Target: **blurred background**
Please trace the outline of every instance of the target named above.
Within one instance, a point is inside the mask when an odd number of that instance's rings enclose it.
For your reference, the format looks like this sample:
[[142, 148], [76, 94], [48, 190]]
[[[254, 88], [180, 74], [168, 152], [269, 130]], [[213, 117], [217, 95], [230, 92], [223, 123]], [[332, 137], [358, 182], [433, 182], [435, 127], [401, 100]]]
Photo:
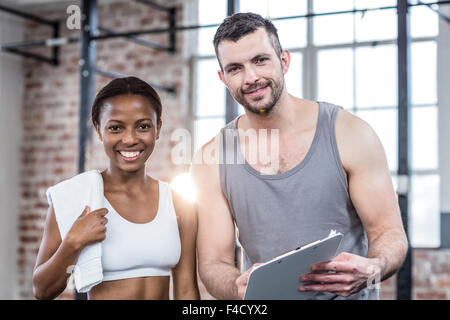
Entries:
[[[380, 137], [386, 152], [393, 183], [398, 192], [411, 246], [410, 254], [401, 273], [382, 283], [380, 299], [450, 299], [450, 9], [450, 1], [425, 1], [363, 0], [188, 0], [120, 1], [0, 0], [0, 129], [4, 151], [0, 161], [0, 202], [3, 210], [0, 217], [0, 299], [33, 299], [32, 273], [42, 235], [47, 207], [45, 192], [49, 186], [85, 170], [107, 168], [106, 155], [89, 122], [89, 108], [95, 93], [115, 76], [134, 75], [155, 86], [163, 101], [163, 128], [154, 153], [148, 162], [148, 173], [156, 178], [173, 183], [174, 187], [190, 196], [189, 165], [174, 163], [170, 154], [177, 142], [171, 137], [175, 130], [182, 128], [191, 132], [190, 148], [192, 152], [214, 136], [220, 128], [243, 112], [243, 108], [234, 102], [217, 76], [218, 65], [212, 42], [217, 25], [232, 12], [254, 12], [272, 19], [278, 30], [282, 47], [290, 51], [292, 60], [286, 79], [288, 91], [295, 96], [338, 104], [368, 122]], [[59, 298], [74, 299], [73, 290], [67, 289]], [[212, 298], [201, 285], [203, 299]], [[82, 18], [81, 25], [76, 23], [77, 14]]]

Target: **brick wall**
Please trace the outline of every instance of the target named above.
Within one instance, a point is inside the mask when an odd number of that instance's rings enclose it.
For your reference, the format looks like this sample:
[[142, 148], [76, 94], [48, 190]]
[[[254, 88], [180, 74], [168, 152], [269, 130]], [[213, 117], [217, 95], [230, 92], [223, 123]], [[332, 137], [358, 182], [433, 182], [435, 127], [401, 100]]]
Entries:
[[[77, 173], [77, 164], [79, 92], [79, 70], [80, 48], [79, 43], [61, 46], [60, 57], [60, 65], [56, 67], [24, 58], [25, 90], [22, 118], [23, 132], [21, 182], [22, 193], [20, 205], [18, 259], [19, 298], [24, 299], [32, 298], [32, 273], [43, 230], [46, 212], [48, 207], [45, 192], [48, 187]], [[148, 173], [161, 180], [168, 181], [187, 168], [174, 166], [170, 160], [170, 136], [175, 128], [188, 127], [189, 99], [189, 58], [183, 50], [174, 55], [148, 48], [123, 39], [115, 39], [97, 42], [97, 67], [102, 70], [113, 71], [128, 75], [134, 75], [151, 82], [164, 85], [175, 84], [177, 89], [176, 96], [159, 91], [163, 104], [163, 125], [161, 134], [155, 150], [148, 163]], [[99, 25], [120, 31], [157, 28], [168, 25], [167, 14], [131, 0], [124, 3], [113, 3], [99, 7]], [[86, 170], [107, 168], [107, 161], [102, 146], [94, 133], [88, 143], [87, 152]], [[26, 23], [25, 40], [45, 39], [51, 37], [51, 28], [34, 23]], [[64, 11], [39, 13], [40, 16], [61, 21], [61, 36], [78, 36], [80, 31], [67, 29], [64, 22], [67, 15]], [[177, 1], [163, 1], [166, 6], [174, 5], [178, 7], [177, 24], [183, 24], [183, 0]], [[166, 34], [141, 36], [145, 39], [167, 46], [168, 38]], [[96, 76], [96, 92], [111, 79], [100, 76]], [[184, 48], [186, 39], [183, 33], [177, 33], [177, 48]], [[30, 51], [50, 56], [50, 51], [46, 48], [39, 48]], [[72, 294], [67, 291], [60, 298], [71, 298]]]
[[[60, 54], [61, 64], [57, 67], [26, 59], [24, 60], [25, 90], [22, 119], [23, 131], [21, 183], [22, 193], [20, 204], [18, 258], [19, 299], [32, 299], [32, 273], [43, 229], [47, 207], [45, 192], [48, 187], [77, 173], [77, 147], [79, 96], [79, 68], [78, 64], [80, 48], [78, 44], [62, 45]], [[173, 96], [160, 92], [163, 103], [163, 126], [161, 136], [154, 153], [149, 161], [148, 172], [155, 177], [168, 181], [186, 168], [175, 167], [170, 160], [170, 135], [175, 128], [189, 128], [189, 53], [181, 53], [171, 56], [166, 53], [146, 48], [125, 40], [117, 39], [97, 43], [97, 65], [100, 69], [134, 75], [156, 83], [169, 84], [176, 83], [178, 95]], [[428, 250], [414, 250], [414, 299], [450, 299], [450, 250]], [[144, 28], [155, 28], [167, 23], [164, 13], [134, 2], [108, 4], [99, 8], [99, 21], [101, 25], [118, 30], [126, 30]], [[94, 134], [88, 143], [86, 169], [103, 169], [107, 165], [102, 146]], [[49, 38], [52, 31], [47, 27], [28, 22], [26, 27], [25, 38], [29, 40]], [[395, 277], [382, 283], [381, 299], [395, 299]], [[42, 13], [41, 15], [51, 19], [63, 20], [66, 15], [64, 11]], [[167, 44], [167, 37], [162, 34], [142, 37], [163, 44]], [[169, 2], [164, 1], [165, 5], [176, 4], [180, 9], [177, 23], [181, 23], [184, 0]], [[110, 80], [97, 75], [96, 82], [96, 92]], [[68, 31], [63, 23], [61, 29], [61, 36], [78, 36], [78, 31]], [[178, 49], [186, 45], [185, 33], [179, 32], [177, 39]], [[202, 284], [200, 284], [203, 299], [211, 299]], [[59, 297], [65, 299], [73, 298], [72, 293], [67, 290]], [[50, 51], [45, 48], [32, 51], [49, 55]]]
[[[413, 254], [413, 300], [446, 300], [450, 299], [450, 249], [414, 249]], [[395, 281], [396, 277], [395, 275], [381, 284], [380, 299], [384, 299], [389, 300], [396, 299], [396, 285]]]

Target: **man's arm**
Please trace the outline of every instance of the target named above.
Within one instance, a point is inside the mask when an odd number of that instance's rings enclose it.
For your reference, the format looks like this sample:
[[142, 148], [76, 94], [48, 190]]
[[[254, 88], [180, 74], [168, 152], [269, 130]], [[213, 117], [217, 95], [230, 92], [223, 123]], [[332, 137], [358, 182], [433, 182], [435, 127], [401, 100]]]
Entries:
[[369, 247], [367, 258], [343, 252], [330, 262], [314, 265], [312, 269], [315, 272], [328, 271], [336, 271], [336, 274], [307, 274], [301, 280], [308, 281], [323, 282], [323, 284], [317, 284], [306, 286], [308, 290], [331, 291], [343, 296], [347, 296], [366, 287], [368, 278], [373, 276], [374, 271], [379, 270], [381, 281], [397, 272], [403, 263], [408, 247], [399, 209], [388, 168], [386, 157], [381, 143], [372, 128], [362, 120], [341, 109], [336, 122], [336, 137], [340, 157], [348, 178], [350, 196], [368, 237]]
[[[202, 148], [195, 154], [191, 170], [192, 177], [195, 185], [197, 194], [198, 228], [197, 244], [199, 272], [202, 281], [210, 294], [219, 299], [238, 299], [238, 290], [236, 281], [240, 275], [240, 271], [234, 266], [235, 233], [233, 220], [226, 199], [221, 190], [219, 172], [219, 165], [216, 163], [212, 164], [204, 163], [202, 152], [211, 151], [211, 144], [216, 143], [216, 140], [212, 140]], [[216, 149], [211, 152], [217, 152]]]
[[336, 130], [337, 139], [342, 161], [348, 176], [350, 197], [363, 224], [368, 237], [369, 245], [368, 258], [375, 258], [380, 259], [381, 275], [382, 280], [386, 279], [398, 271], [403, 263], [408, 246], [396, 195], [392, 183], [384, 150], [381, 143], [373, 129], [365, 122], [345, 111], [341, 111], [338, 118]]

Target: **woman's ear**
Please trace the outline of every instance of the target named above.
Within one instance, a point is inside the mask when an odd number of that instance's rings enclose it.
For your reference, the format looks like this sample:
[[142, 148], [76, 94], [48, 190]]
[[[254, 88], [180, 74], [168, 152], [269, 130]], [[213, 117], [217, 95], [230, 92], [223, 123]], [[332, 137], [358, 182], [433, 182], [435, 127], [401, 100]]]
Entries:
[[98, 125], [94, 125], [96, 131], [100, 141], [103, 142], [103, 139], [99, 128]]
[[159, 139], [160, 132], [162, 124], [162, 120], [160, 119], [157, 124], [156, 139], [156, 140]]

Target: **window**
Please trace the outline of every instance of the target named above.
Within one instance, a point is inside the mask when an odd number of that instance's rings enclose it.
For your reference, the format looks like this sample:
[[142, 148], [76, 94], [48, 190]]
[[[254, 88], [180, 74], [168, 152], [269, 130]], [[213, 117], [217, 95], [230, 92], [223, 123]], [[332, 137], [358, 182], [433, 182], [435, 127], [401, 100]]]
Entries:
[[354, 107], [354, 51], [350, 48], [337, 48], [339, 49], [318, 50], [318, 82], [321, 86], [317, 86], [318, 94], [318, 100], [323, 101], [329, 101], [339, 105], [350, 107]]
[[[396, 0], [295, 0], [241, 0], [239, 12], [254, 12], [272, 19], [278, 30], [282, 47], [291, 52], [291, 66], [285, 77], [288, 91], [296, 96], [338, 104], [368, 122], [377, 133], [385, 149], [392, 178], [395, 188], [397, 183], [398, 138], [397, 57], [397, 22], [396, 9], [389, 9], [351, 13], [315, 16], [309, 20], [305, 18], [276, 19], [282, 17], [305, 15], [309, 12], [322, 13], [358, 9], [396, 6]], [[412, 168], [410, 200], [410, 239], [413, 247], [438, 247], [440, 242], [439, 211], [438, 140], [437, 123], [438, 119], [437, 78], [437, 55], [436, 42], [439, 31], [437, 15], [424, 6], [411, 7], [411, 91], [412, 107], [411, 114]], [[214, 135], [225, 122], [225, 95], [222, 83], [213, 80], [216, 75], [215, 57], [211, 42], [215, 30], [210, 29], [208, 37], [200, 38], [199, 55], [196, 63], [197, 77], [197, 100], [195, 118], [195, 140], [196, 146]], [[208, 0], [199, 0], [201, 11], [205, 11], [205, 18], [200, 14], [200, 24], [221, 22], [226, 13], [226, 1], [214, 1], [213, 7]], [[238, 113], [244, 113], [241, 106]]]
[[[225, 124], [225, 88], [218, 76], [217, 72], [220, 68], [214, 53], [214, 48], [212, 41], [217, 28], [200, 28], [198, 31], [198, 37], [197, 54], [194, 58], [194, 71], [195, 85], [193, 101], [194, 107], [193, 141], [195, 150], [214, 137]], [[199, 24], [203, 25], [220, 23], [226, 17], [227, 7], [227, 1], [223, 0], [199, 0], [198, 5], [198, 9]]]
[[[317, 48], [317, 96], [319, 100], [324, 100], [340, 104], [369, 123], [378, 135], [385, 149], [394, 184], [396, 184], [397, 156], [397, 102], [397, 52], [395, 40], [397, 36], [396, 12], [392, 9], [359, 13], [314, 17], [314, 44]], [[437, 113], [436, 37], [438, 33], [438, 16], [426, 7], [413, 7], [411, 11], [411, 33], [413, 42], [411, 46], [411, 97], [412, 101], [411, 120], [412, 170], [410, 200], [410, 239], [413, 247], [438, 247], [440, 242], [439, 212], [439, 197]], [[396, 5], [396, 1], [341, 1], [313, 0], [314, 12], [344, 11], [353, 9]]]
[[[412, 110], [411, 114], [412, 128], [412, 179], [410, 225], [411, 242], [412, 246], [435, 247], [440, 246], [440, 225], [439, 192], [440, 188], [438, 170], [438, 141], [437, 72], [437, 53], [436, 40], [430, 41], [417, 41], [412, 43], [411, 50], [411, 71], [412, 75], [411, 88]], [[426, 25], [434, 25], [433, 21], [436, 16], [429, 15]], [[424, 11], [423, 16], [416, 15], [417, 19], [425, 19], [426, 15]], [[415, 31], [424, 36], [424, 31]], [[434, 30], [431, 34], [435, 35]]]

